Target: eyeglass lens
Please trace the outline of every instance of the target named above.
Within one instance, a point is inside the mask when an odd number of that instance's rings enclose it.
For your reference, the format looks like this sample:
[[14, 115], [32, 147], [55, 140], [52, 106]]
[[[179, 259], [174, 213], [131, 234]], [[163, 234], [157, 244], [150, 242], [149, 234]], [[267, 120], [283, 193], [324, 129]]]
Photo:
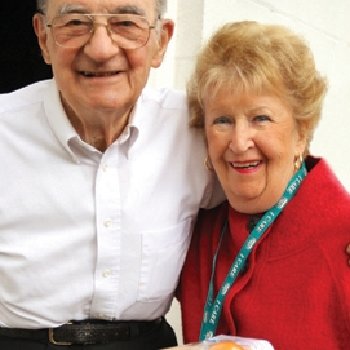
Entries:
[[[138, 48], [146, 44], [149, 38], [151, 27], [145, 18], [141, 16], [132, 14], [118, 14], [114, 15], [110, 14], [105, 15], [95, 14], [66, 14], [55, 18], [51, 25], [54, 37], [58, 45], [66, 47], [76, 48], [85, 45], [89, 40], [97, 26], [106, 26], [109, 35], [114, 43], [125, 49], [133, 49]], [[107, 19], [106, 24], [101, 21], [97, 22], [97, 17], [103, 17]]]

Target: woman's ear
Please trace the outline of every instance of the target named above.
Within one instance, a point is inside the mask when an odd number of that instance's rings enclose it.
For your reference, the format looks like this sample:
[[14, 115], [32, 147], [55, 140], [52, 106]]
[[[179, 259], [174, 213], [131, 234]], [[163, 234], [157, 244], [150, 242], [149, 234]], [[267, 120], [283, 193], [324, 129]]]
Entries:
[[307, 125], [299, 123], [301, 124], [298, 124], [297, 122], [297, 135], [296, 152], [296, 156], [305, 155], [305, 151], [306, 152], [308, 147], [309, 139], [308, 139], [310, 135], [309, 136]]
[[45, 62], [50, 65], [51, 61], [48, 47], [47, 42], [47, 34], [46, 27], [44, 21], [44, 15], [39, 13], [36, 13], [33, 18], [33, 26], [41, 51], [43, 57]]
[[297, 150], [298, 156], [303, 156], [305, 154], [306, 148], [307, 143], [305, 138], [300, 138], [302, 139], [299, 139], [297, 146]]
[[160, 28], [159, 30], [158, 47], [155, 52], [152, 59], [152, 67], [156, 68], [159, 67], [162, 62], [169, 43], [173, 35], [174, 29], [174, 23], [172, 20], [168, 19], [162, 19], [161, 22]]

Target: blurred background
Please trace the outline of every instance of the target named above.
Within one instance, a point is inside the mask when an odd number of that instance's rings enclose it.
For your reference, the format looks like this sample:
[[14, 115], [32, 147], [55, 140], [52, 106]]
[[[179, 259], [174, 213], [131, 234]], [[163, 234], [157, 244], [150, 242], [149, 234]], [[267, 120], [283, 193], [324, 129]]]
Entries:
[[[180, 89], [184, 89], [190, 76], [199, 47], [203, 44], [216, 28], [229, 21], [253, 20], [266, 23], [272, 23], [285, 25], [304, 37], [310, 46], [315, 56], [316, 64], [320, 72], [328, 78], [329, 90], [324, 105], [323, 116], [315, 134], [311, 147], [311, 152], [315, 155], [321, 155], [326, 158], [345, 187], [350, 191], [350, 35], [350, 0], [344, 0], [245, 0], [168, 0], [167, 16], [175, 21], [175, 33], [163, 65], [151, 73], [150, 85], [161, 87], [165, 86]], [[167, 318], [173, 325], [182, 342], [179, 305], [175, 300]]]

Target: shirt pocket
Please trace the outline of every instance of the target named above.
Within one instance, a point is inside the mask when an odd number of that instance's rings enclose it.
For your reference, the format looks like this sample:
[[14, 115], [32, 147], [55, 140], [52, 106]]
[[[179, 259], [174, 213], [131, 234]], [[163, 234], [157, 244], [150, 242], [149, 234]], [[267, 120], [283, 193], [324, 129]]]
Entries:
[[178, 281], [179, 276], [190, 242], [192, 218], [187, 219], [175, 225], [162, 230], [154, 231], [144, 231], [141, 233], [142, 237], [142, 259], [140, 280], [139, 293], [139, 301], [147, 301], [163, 298], [173, 293]]

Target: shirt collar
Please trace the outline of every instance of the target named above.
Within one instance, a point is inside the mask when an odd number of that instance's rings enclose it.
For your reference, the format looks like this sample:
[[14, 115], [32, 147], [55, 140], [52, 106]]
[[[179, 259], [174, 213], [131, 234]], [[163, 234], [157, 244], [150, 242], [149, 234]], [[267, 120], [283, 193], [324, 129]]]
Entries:
[[79, 136], [67, 117], [60, 99], [59, 92], [55, 80], [53, 79], [50, 84], [48, 89], [45, 91], [44, 106], [45, 113], [49, 124], [53, 132], [57, 138], [60, 143], [64, 148], [71, 156], [75, 162], [78, 162], [78, 157], [72, 150], [69, 143], [71, 140], [79, 138]]
[[[101, 155], [101, 152], [84, 142], [74, 128], [68, 118], [61, 102], [57, 85], [55, 80], [53, 79], [45, 93], [46, 93], [44, 100], [44, 108], [50, 127], [60, 143], [71, 156], [75, 162], [79, 163], [82, 156], [95, 153]], [[129, 149], [137, 139], [139, 132], [139, 127], [135, 117], [137, 107], [135, 107], [131, 113], [128, 124], [118, 139], [112, 144], [127, 145]]]

